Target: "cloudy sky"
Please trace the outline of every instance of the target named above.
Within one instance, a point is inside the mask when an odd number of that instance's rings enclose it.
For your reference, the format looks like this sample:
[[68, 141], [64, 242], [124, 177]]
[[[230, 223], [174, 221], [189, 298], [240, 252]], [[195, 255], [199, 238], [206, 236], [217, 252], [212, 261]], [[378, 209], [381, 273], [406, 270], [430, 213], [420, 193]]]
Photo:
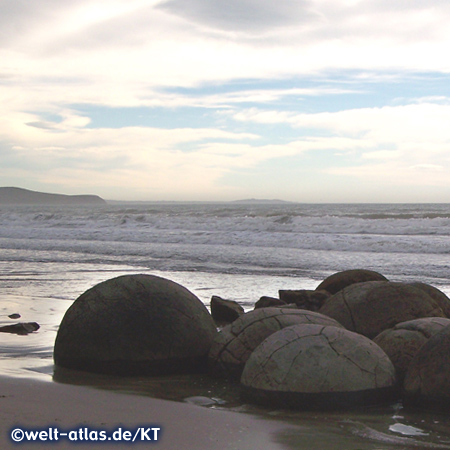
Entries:
[[112, 0], [0, 0], [0, 186], [18, 186], [41, 191], [65, 193], [95, 193], [107, 199], [146, 200], [231, 200], [243, 198], [275, 198], [303, 202], [450, 202], [450, 2], [446, 0]]

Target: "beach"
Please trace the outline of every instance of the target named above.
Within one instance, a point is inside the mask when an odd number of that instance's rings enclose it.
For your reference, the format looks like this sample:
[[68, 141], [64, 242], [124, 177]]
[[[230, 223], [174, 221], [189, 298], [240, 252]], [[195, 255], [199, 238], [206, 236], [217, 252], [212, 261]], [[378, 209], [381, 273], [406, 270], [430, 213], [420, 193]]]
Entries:
[[[213, 411], [197, 406], [76, 386], [71, 386], [34, 380], [0, 377], [0, 418], [2, 433], [1, 447], [5, 449], [14, 448], [29, 448], [30, 444], [12, 442], [7, 433], [13, 428], [23, 427], [27, 429], [47, 429], [51, 427], [57, 427], [62, 430], [117, 430], [118, 428], [135, 430], [138, 425], [147, 427], [151, 426], [162, 428], [157, 434], [158, 439], [150, 442], [158, 449], [221, 450], [227, 449], [246, 450], [266, 449], [275, 450], [287, 448], [277, 441], [278, 437], [286, 429], [293, 431], [298, 428], [274, 421], [260, 419], [247, 415], [219, 410]], [[49, 448], [50, 444], [62, 449], [79, 448], [92, 448], [96, 442], [81, 441], [79, 431], [75, 442], [70, 441], [66, 438], [61, 438], [57, 441], [39, 443], [33, 442], [32, 448]], [[114, 442], [114, 449], [149, 446], [150, 441], [138, 442]]]

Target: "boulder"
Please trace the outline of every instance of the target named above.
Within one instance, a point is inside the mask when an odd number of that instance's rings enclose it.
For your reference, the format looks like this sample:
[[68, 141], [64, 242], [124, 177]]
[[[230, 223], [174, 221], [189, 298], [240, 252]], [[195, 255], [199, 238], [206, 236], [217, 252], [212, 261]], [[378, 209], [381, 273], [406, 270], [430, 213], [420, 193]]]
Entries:
[[420, 289], [427, 293], [441, 308], [445, 315], [445, 316], [450, 318], [450, 300], [447, 295], [435, 287], [425, 283], [421, 282], [415, 282], [411, 283], [406, 283], [409, 285]]
[[212, 296], [210, 304], [212, 318], [218, 323], [224, 324], [225, 323], [230, 323], [237, 319], [240, 315], [244, 314], [244, 308], [236, 302], [231, 300], [225, 300], [218, 296]]
[[125, 275], [101, 283], [88, 290], [77, 299], [66, 312], [58, 331], [54, 348], [54, 356], [55, 364], [66, 368], [102, 373], [125, 375], [143, 374], [156, 375], [175, 373], [199, 372], [206, 369], [206, 360], [216, 329], [213, 319], [204, 305], [194, 294], [175, 282], [151, 275]]
[[335, 319], [347, 329], [364, 335], [372, 339], [386, 329], [393, 328], [396, 324], [423, 317], [445, 317], [443, 311], [431, 297], [421, 289], [402, 283], [371, 281], [350, 285], [328, 299], [319, 312]]
[[316, 324], [340, 326], [336, 321], [318, 313], [304, 310], [283, 308], [262, 308], [244, 314], [231, 324], [223, 328], [216, 336], [211, 347], [208, 358], [208, 366], [210, 374], [214, 376], [223, 377], [238, 381], [247, 360], [253, 351], [262, 341], [273, 333], [285, 327], [297, 324]]
[[389, 281], [381, 274], [374, 271], [363, 269], [353, 269], [336, 273], [328, 277], [321, 283], [317, 286], [316, 290], [327, 290], [331, 295], [335, 294], [346, 287], [353, 284], [370, 281]]
[[313, 311], [318, 311], [322, 307], [325, 302], [331, 295], [328, 291], [324, 290], [279, 290], [279, 298], [287, 304], [295, 303], [298, 308]]
[[283, 301], [278, 298], [270, 297], [266, 296], [262, 296], [255, 304], [254, 309], [266, 308], [267, 307], [274, 307], [283, 306], [287, 303]]
[[447, 326], [428, 340], [420, 349], [411, 361], [407, 370], [404, 382], [404, 399], [405, 405], [410, 406], [410, 405], [450, 411], [450, 326]]
[[395, 370], [388, 357], [379, 346], [363, 336], [335, 326], [311, 325], [302, 324], [285, 328], [271, 335], [256, 348], [247, 361], [241, 379], [244, 399], [253, 402], [274, 407], [305, 409], [329, 409], [380, 404], [396, 400], [396, 385]]
[[399, 382], [403, 382], [406, 371], [412, 359], [423, 345], [427, 342], [430, 337], [437, 333], [450, 324], [450, 319], [438, 317], [431, 317], [427, 318], [422, 318], [400, 323], [393, 328], [385, 330], [372, 340], [382, 348], [391, 360], [395, 368]]

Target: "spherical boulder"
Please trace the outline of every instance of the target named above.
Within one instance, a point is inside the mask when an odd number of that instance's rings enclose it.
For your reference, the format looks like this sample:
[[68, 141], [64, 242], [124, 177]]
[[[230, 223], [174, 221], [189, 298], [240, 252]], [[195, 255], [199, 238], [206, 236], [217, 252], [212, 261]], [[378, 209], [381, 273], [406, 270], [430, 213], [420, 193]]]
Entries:
[[54, 348], [54, 359], [56, 365], [68, 368], [94, 372], [124, 375], [145, 374], [156, 375], [172, 373], [198, 372], [206, 369], [207, 356], [213, 339], [217, 331], [211, 315], [201, 301], [187, 289], [172, 281], [151, 275], [125, 275], [98, 284], [81, 295], [66, 312], [58, 331]]
[[450, 300], [446, 294], [440, 290], [435, 287], [425, 283], [421, 282], [414, 282], [410, 283], [406, 283], [409, 285], [417, 288], [422, 290], [428, 294], [440, 307], [444, 313], [446, 317], [450, 317]]
[[335, 294], [346, 287], [353, 284], [370, 281], [389, 281], [381, 274], [372, 270], [362, 269], [352, 269], [338, 272], [328, 277], [317, 286], [316, 290], [323, 290], [328, 291], [331, 295]]
[[450, 411], [450, 326], [448, 326], [430, 338], [420, 349], [410, 363], [405, 376], [403, 393], [405, 405], [409, 405], [439, 409]]
[[412, 359], [423, 345], [427, 342], [430, 337], [437, 333], [450, 324], [450, 319], [438, 317], [428, 317], [400, 323], [391, 328], [380, 333], [373, 341], [382, 348], [391, 360], [396, 370], [398, 380], [402, 382], [405, 376], [406, 371]]
[[340, 408], [355, 406], [374, 405], [392, 401], [397, 397], [396, 387], [395, 370], [387, 355], [374, 343], [363, 336], [335, 326], [311, 325], [302, 324], [285, 328], [271, 335], [256, 348], [247, 361], [241, 379], [243, 398], [249, 401], [274, 407], [284, 407], [300, 409], [331, 408]]
[[211, 375], [239, 381], [245, 364], [251, 353], [262, 341], [273, 333], [283, 328], [296, 324], [315, 324], [341, 326], [335, 320], [315, 312], [296, 309], [270, 307], [254, 310], [241, 316], [231, 324], [223, 328], [215, 337], [208, 356], [208, 367]]
[[443, 311], [431, 297], [421, 289], [402, 283], [371, 281], [350, 285], [328, 299], [319, 312], [335, 319], [347, 329], [364, 335], [370, 338], [374, 338], [385, 329], [391, 328], [399, 323], [423, 317], [445, 317]]

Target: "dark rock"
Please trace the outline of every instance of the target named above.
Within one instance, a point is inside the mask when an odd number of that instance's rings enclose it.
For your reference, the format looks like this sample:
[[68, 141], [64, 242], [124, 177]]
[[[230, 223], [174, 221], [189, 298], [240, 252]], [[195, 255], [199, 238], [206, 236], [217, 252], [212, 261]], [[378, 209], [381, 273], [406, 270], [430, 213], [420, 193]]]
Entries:
[[363, 269], [353, 269], [336, 273], [326, 278], [315, 290], [327, 290], [331, 295], [335, 294], [346, 287], [356, 283], [371, 281], [389, 281], [384, 276], [374, 271]]
[[230, 323], [237, 319], [240, 315], [244, 314], [244, 308], [236, 302], [231, 300], [225, 300], [218, 296], [212, 296], [210, 305], [212, 318], [218, 323]]
[[19, 323], [11, 325], [1, 326], [0, 328], [0, 332], [10, 333], [22, 335], [26, 335], [35, 331], [36, 331], [41, 327], [35, 322], [30, 322], [28, 323]]
[[413, 358], [419, 350], [428, 340], [432, 336], [437, 333], [450, 324], [450, 319], [437, 317], [428, 317], [400, 323], [393, 328], [384, 331], [372, 340], [382, 348], [391, 360], [396, 370], [398, 380], [402, 382], [405, 376], [408, 366]]
[[7, 316], [11, 319], [18, 319], [22, 316], [21, 315], [17, 313], [14, 313]]
[[329, 298], [319, 312], [335, 319], [347, 329], [364, 335], [372, 339], [386, 329], [393, 328], [396, 324], [424, 317], [445, 317], [443, 311], [431, 297], [422, 290], [404, 283], [400, 283], [376, 281], [370, 281], [351, 285]]
[[205, 370], [207, 357], [213, 338], [217, 331], [213, 319], [204, 305], [194, 294], [175, 282], [151, 275], [125, 275], [101, 283], [88, 290], [77, 299], [66, 312], [57, 335], [54, 350], [54, 359], [56, 364], [63, 367], [94, 372], [124, 375], [142, 374], [155, 375], [197, 372]]
[[430, 338], [420, 349], [411, 361], [407, 370], [404, 382], [404, 401], [407, 406], [413, 405], [422, 407], [440, 409], [450, 411], [450, 326], [448, 326]]
[[283, 308], [262, 308], [246, 313], [230, 325], [223, 328], [216, 336], [211, 347], [208, 358], [209, 374], [234, 380], [239, 380], [245, 364], [251, 353], [262, 341], [273, 333], [285, 327], [297, 324], [316, 324], [341, 326], [334, 320], [317, 313], [309, 311], [282, 307]]
[[279, 293], [280, 299], [284, 301], [286, 304], [295, 303], [298, 308], [313, 311], [318, 311], [322, 306], [325, 302], [331, 295], [328, 291], [324, 290], [280, 290]]
[[389, 402], [396, 398], [396, 387], [395, 370], [390, 360], [380, 347], [362, 335], [334, 326], [312, 325], [301, 324], [285, 328], [273, 334], [263, 341], [250, 356], [245, 366], [241, 379], [244, 399], [273, 407], [304, 409], [328, 408], [342, 408], [350, 406], [363, 406]]
[[262, 296], [255, 304], [254, 309], [257, 309], [269, 307], [276, 307], [284, 305], [287, 303], [277, 298], [265, 296]]
[[420, 289], [427, 293], [441, 308], [445, 315], [445, 316], [450, 318], [450, 300], [447, 295], [435, 287], [425, 283], [421, 282], [415, 282], [411, 283], [407, 283], [407, 284]]

